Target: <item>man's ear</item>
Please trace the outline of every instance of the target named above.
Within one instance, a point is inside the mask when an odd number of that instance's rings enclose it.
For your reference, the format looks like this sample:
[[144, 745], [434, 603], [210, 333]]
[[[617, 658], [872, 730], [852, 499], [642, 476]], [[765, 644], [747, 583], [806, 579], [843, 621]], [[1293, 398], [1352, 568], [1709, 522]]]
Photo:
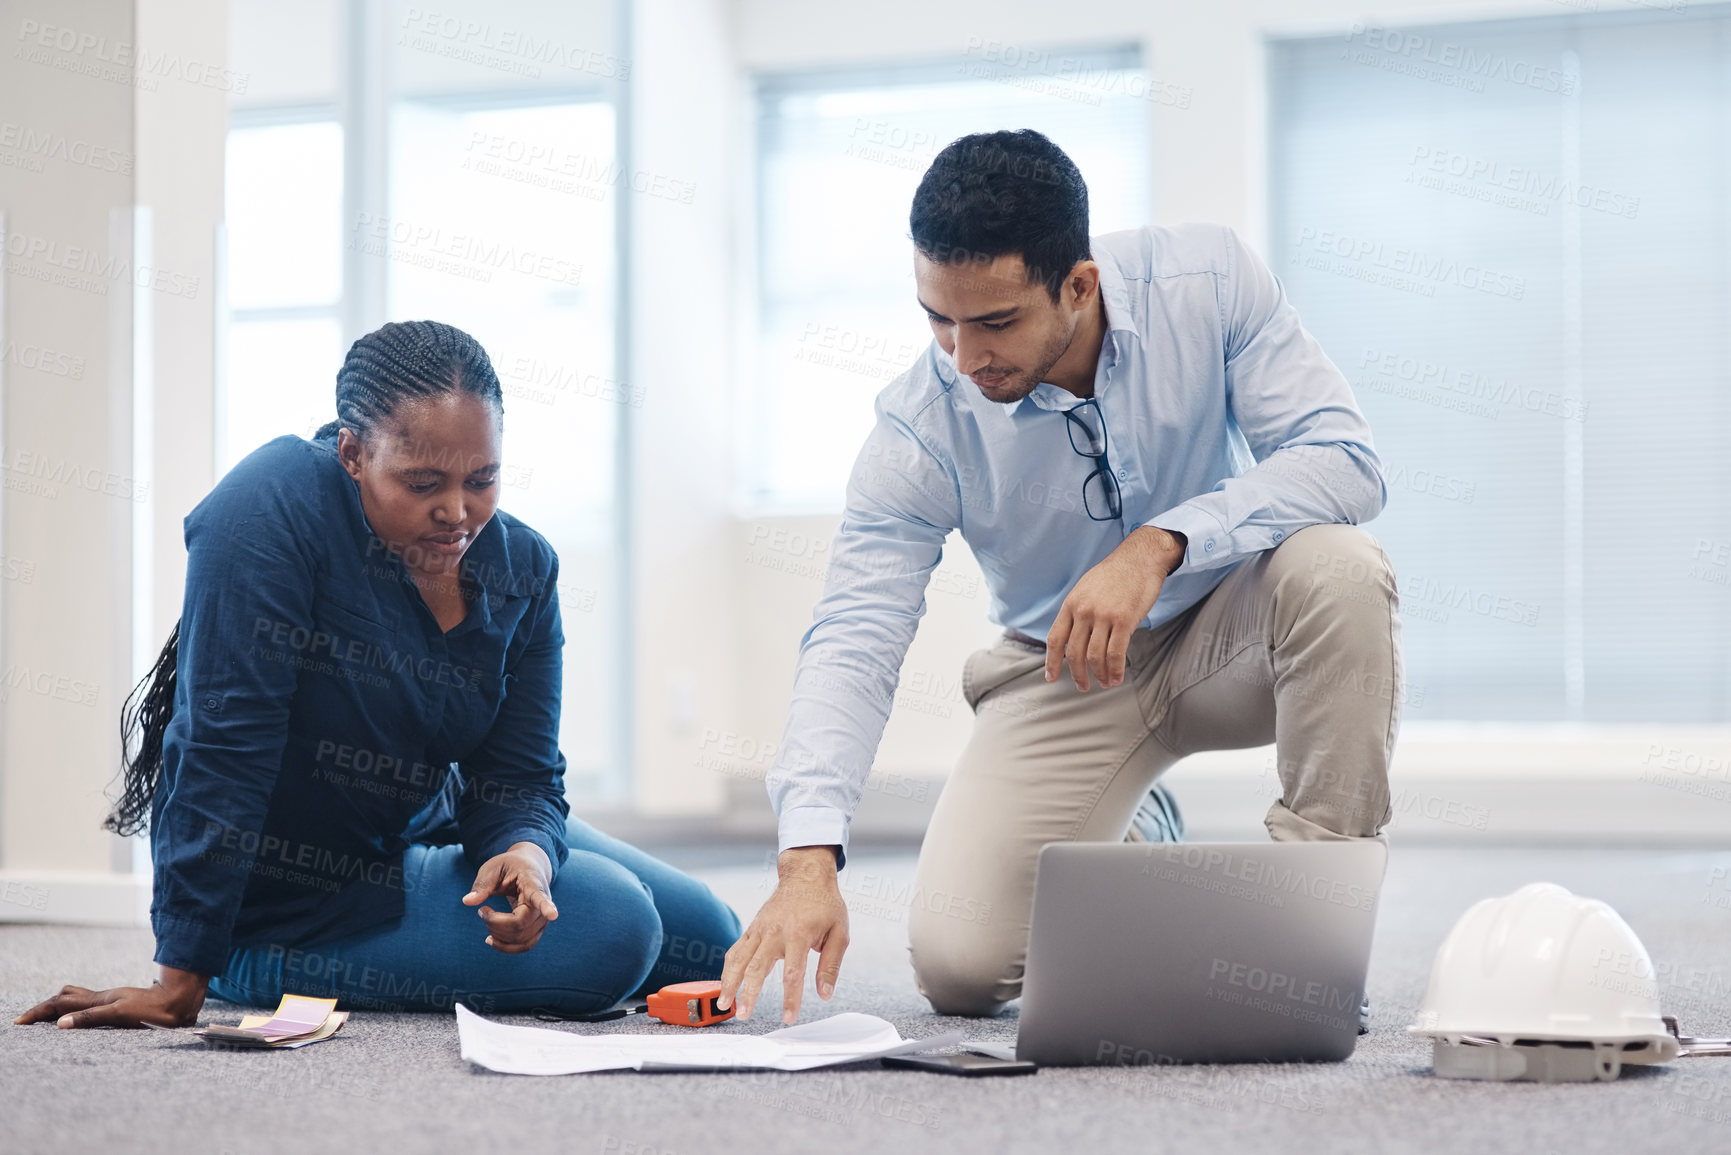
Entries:
[[358, 482], [362, 472], [363, 443], [350, 429], [343, 427], [338, 430], [337, 449], [339, 460], [351, 478]]
[[1079, 310], [1090, 306], [1099, 293], [1100, 287], [1099, 266], [1091, 259], [1085, 259], [1074, 266], [1065, 281], [1065, 291], [1072, 309]]

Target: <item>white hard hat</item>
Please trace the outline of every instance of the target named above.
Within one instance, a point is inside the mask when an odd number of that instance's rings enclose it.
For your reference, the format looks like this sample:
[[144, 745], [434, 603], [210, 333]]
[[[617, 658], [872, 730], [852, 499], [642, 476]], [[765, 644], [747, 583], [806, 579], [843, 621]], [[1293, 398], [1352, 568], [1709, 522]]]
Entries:
[[1615, 1078], [1623, 1064], [1663, 1063], [1677, 1056], [1680, 1046], [1661, 1016], [1654, 968], [1639, 938], [1613, 909], [1601, 901], [1578, 897], [1556, 884], [1535, 882], [1507, 896], [1480, 901], [1462, 915], [1437, 953], [1424, 1002], [1411, 1033], [1434, 1038], [1437, 1074], [1469, 1078], [1566, 1080]]

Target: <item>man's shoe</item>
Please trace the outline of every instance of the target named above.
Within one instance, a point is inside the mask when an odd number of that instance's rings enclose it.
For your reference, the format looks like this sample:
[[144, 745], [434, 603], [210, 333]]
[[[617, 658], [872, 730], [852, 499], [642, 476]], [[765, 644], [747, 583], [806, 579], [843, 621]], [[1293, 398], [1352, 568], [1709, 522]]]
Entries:
[[1169, 792], [1157, 781], [1142, 802], [1133, 818], [1126, 842], [1162, 842], [1177, 843], [1184, 841], [1185, 825], [1177, 804]]

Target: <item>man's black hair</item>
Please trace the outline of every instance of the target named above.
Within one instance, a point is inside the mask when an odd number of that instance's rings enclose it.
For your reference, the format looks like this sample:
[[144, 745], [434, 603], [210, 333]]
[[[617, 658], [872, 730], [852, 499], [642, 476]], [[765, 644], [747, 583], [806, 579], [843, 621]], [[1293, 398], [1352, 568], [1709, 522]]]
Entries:
[[911, 236], [919, 252], [939, 264], [984, 263], [1013, 253], [1022, 256], [1030, 281], [1042, 282], [1055, 303], [1059, 300], [1064, 279], [1077, 262], [1090, 258], [1087, 187], [1076, 165], [1055, 143], [1037, 131], [1025, 129], [968, 135], [951, 143], [934, 158], [915, 194], [910, 215]]

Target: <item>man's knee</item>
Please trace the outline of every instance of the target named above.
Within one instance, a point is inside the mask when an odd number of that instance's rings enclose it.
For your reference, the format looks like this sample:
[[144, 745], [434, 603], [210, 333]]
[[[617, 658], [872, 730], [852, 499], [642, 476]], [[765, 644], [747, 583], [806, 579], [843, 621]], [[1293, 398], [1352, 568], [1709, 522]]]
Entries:
[[937, 1014], [979, 1016], [991, 1015], [1020, 993], [1021, 951], [1012, 950], [997, 941], [997, 936], [937, 925], [928, 920], [915, 920], [910, 927], [910, 952], [918, 988]]
[[1379, 544], [1367, 531], [1357, 526], [1344, 524], [1313, 525], [1297, 532], [1275, 549], [1271, 564], [1277, 571], [1301, 573], [1318, 582], [1331, 581], [1364, 584], [1392, 576], [1392, 568]]
[[1397, 594], [1395, 574], [1385, 553], [1370, 534], [1355, 525], [1332, 524], [1307, 527], [1295, 534], [1274, 551], [1269, 564], [1275, 583], [1301, 585], [1308, 599], [1338, 602], [1344, 607], [1355, 605], [1384, 609], [1394, 604]]

